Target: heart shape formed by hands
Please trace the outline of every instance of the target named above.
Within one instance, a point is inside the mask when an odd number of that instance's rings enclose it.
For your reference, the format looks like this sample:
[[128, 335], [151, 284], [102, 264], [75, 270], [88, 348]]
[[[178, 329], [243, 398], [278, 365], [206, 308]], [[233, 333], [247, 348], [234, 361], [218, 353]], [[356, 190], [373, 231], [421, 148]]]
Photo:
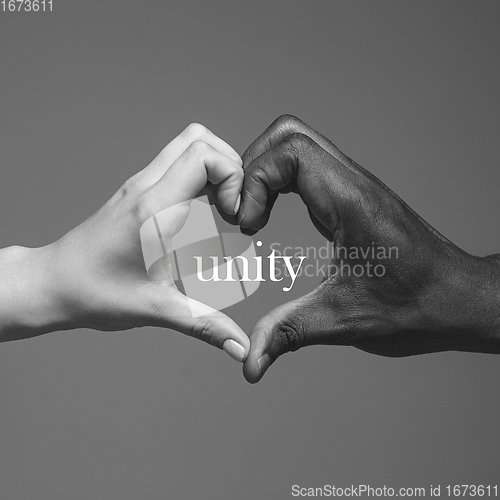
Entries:
[[[500, 280], [500, 256], [476, 257], [464, 252], [431, 227], [384, 184], [336, 148], [330, 141], [293, 116], [285, 115], [277, 119], [245, 152], [242, 159], [230, 146], [200, 124], [192, 124], [167, 145], [149, 165], [125, 182], [110, 200], [89, 219], [52, 244], [36, 249], [12, 247], [2, 251], [5, 278], [3, 324], [0, 329], [1, 340], [15, 340], [58, 330], [85, 328], [107, 331], [146, 326], [156, 326], [174, 329], [225, 350], [231, 357], [243, 362], [243, 374], [249, 382], [257, 382], [280, 355], [313, 344], [348, 345], [379, 355], [402, 356], [445, 350], [499, 352], [498, 284]], [[178, 290], [174, 269], [183, 270], [187, 262], [172, 259], [172, 250], [216, 237], [208, 219], [187, 231], [191, 234], [207, 232], [209, 237], [175, 247], [174, 237], [181, 234], [189, 214], [201, 208], [199, 197], [208, 196], [224, 219], [251, 236], [266, 225], [279, 193], [299, 193], [317, 230], [333, 244], [334, 254], [327, 277], [311, 293], [276, 308], [259, 320], [248, 338], [233, 320], [219, 310], [238, 296], [253, 293], [246, 286], [230, 291], [228, 301], [215, 289], [205, 298]], [[223, 257], [245, 256], [250, 263], [252, 247], [238, 247], [240, 239], [221, 239], [218, 234]], [[390, 259], [365, 251], [372, 248], [397, 249], [396, 258]], [[383, 264], [384, 273], [356, 272], [356, 268], [374, 269]], [[244, 274], [245, 269], [231, 263], [225, 271]], [[337, 249], [356, 249], [338, 257]], [[338, 274], [339, 263], [351, 272]], [[233, 290], [227, 280], [223, 291]]]

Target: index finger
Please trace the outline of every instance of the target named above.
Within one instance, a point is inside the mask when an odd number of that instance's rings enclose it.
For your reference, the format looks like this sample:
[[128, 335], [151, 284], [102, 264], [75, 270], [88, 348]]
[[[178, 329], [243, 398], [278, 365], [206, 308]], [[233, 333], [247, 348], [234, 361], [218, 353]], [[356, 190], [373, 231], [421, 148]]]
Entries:
[[241, 158], [233, 148], [203, 125], [196, 123], [192, 123], [187, 127], [164, 148], [149, 165], [139, 173], [144, 183], [150, 186], [157, 182], [193, 142], [198, 141], [203, 141], [210, 145], [214, 148], [240, 165], [242, 164]]
[[296, 133], [300, 133], [306, 135], [312, 139], [322, 148], [335, 158], [343, 162], [348, 159], [332, 142], [299, 119], [292, 115], [286, 114], [279, 117], [249, 146], [242, 156], [243, 162], [245, 166], [267, 151], [275, 147], [290, 135]]

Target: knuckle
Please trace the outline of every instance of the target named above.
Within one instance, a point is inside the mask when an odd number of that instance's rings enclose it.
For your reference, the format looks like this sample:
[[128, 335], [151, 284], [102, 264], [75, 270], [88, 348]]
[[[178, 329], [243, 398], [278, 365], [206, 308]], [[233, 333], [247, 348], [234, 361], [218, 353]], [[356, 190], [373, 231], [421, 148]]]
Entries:
[[144, 222], [156, 213], [152, 205], [150, 197], [148, 197], [141, 195], [136, 200], [131, 209], [131, 213], [134, 219], [140, 222]]
[[124, 197], [136, 192], [137, 189], [139, 184], [140, 177], [139, 173], [138, 173], [126, 180], [122, 186], [121, 185], [120, 192], [123, 197]]
[[273, 356], [277, 357], [288, 352], [295, 351], [299, 349], [305, 345], [305, 329], [302, 320], [298, 317], [294, 317], [293, 320], [281, 320], [276, 324], [270, 351]]
[[300, 132], [296, 132], [291, 134], [287, 137], [286, 144], [289, 149], [293, 152], [298, 154], [300, 153], [304, 153], [306, 150], [311, 148], [313, 144], [312, 139], [308, 136]]
[[110, 203], [115, 204], [121, 202], [123, 200], [132, 199], [140, 193], [142, 189], [140, 172], [125, 181], [122, 185], [116, 192], [110, 200]]
[[193, 141], [188, 148], [187, 153], [193, 155], [193, 156], [204, 155], [207, 153], [210, 148], [209, 144], [202, 140], [197, 139]]
[[258, 163], [254, 165], [246, 172], [245, 179], [248, 183], [255, 183], [259, 184], [262, 182], [268, 181], [269, 177], [264, 165]]
[[297, 117], [291, 114], [283, 114], [276, 119], [274, 123], [275, 127], [292, 131], [294, 130], [298, 130], [299, 126], [300, 126], [301, 122]]
[[208, 132], [208, 129], [203, 125], [199, 123], [194, 122], [194, 123], [189, 124], [184, 131], [184, 133], [187, 137], [193, 141], [202, 137]]
[[209, 319], [205, 319], [195, 323], [191, 330], [190, 336], [199, 340], [201, 340], [209, 344], [214, 345], [215, 326], [213, 322]]

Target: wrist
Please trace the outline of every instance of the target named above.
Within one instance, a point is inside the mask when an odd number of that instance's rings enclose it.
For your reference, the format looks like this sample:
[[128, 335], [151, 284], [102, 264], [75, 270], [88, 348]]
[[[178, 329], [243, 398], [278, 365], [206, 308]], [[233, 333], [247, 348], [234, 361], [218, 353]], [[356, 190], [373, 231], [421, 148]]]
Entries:
[[0, 289], [0, 341], [7, 341], [33, 337], [54, 331], [73, 328], [63, 304], [55, 271], [54, 244], [39, 248], [28, 248], [16, 246], [0, 250], [0, 274], [2, 282]]
[[497, 261], [473, 256], [464, 253], [443, 270], [422, 301], [419, 313], [420, 325], [425, 325], [423, 335], [427, 337], [434, 350], [449, 350], [492, 353], [500, 353], [500, 266]]

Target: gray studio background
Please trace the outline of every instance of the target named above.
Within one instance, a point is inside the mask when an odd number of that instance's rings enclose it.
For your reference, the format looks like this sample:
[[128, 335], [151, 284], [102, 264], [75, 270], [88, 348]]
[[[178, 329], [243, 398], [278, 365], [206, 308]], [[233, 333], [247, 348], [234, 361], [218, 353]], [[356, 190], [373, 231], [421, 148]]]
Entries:
[[[350, 1], [206, 2], [55, 0], [53, 13], [0, 13], [0, 245], [40, 246], [52, 242], [96, 211], [127, 178], [146, 165], [165, 144], [193, 120], [205, 124], [241, 152], [274, 118], [285, 112], [295, 114], [333, 140], [347, 154], [381, 178], [431, 224], [468, 252], [481, 255], [500, 251], [499, 207], [500, 167], [500, 2], [354, 2]], [[147, 328], [128, 332], [106, 333], [83, 330], [55, 333], [31, 340], [0, 345], [0, 499], [290, 499], [292, 485], [310, 486], [364, 484], [399, 487], [462, 484], [497, 484], [500, 453], [500, 356], [448, 352], [405, 359], [380, 358], [345, 347], [311, 347], [281, 358], [255, 387], [244, 382], [240, 366], [220, 351], [169, 330]], [[273, 241], [305, 246], [322, 243], [298, 198], [290, 194], [279, 199], [268, 226], [260, 235], [264, 257]], [[226, 310], [247, 332], [269, 308], [313, 288], [315, 280], [301, 280], [288, 296], [267, 283], [250, 299]]]

